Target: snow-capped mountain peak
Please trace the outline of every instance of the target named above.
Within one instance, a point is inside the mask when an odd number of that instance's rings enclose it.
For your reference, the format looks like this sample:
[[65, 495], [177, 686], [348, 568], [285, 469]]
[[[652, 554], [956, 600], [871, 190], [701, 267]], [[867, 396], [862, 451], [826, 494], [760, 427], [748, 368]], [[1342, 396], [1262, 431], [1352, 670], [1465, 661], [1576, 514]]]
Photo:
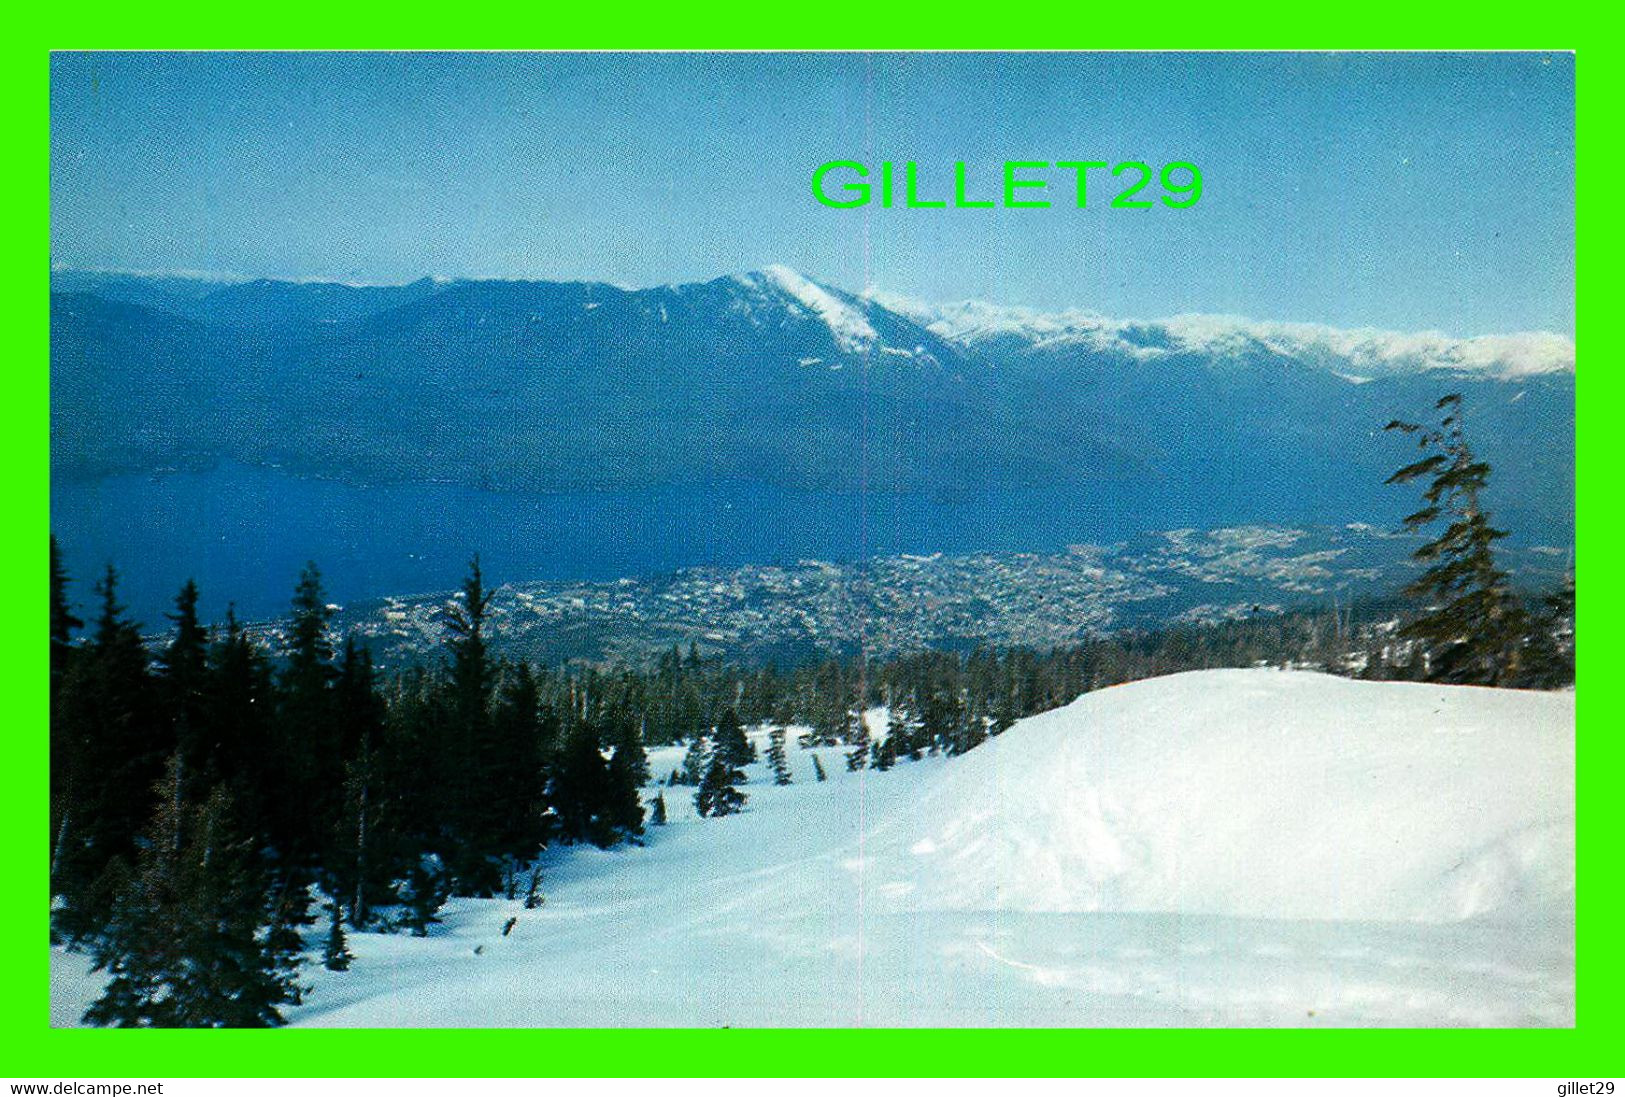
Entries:
[[867, 300], [918, 323], [944, 339], [969, 348], [1004, 340], [1033, 348], [1079, 347], [1152, 360], [1178, 353], [1197, 353], [1221, 357], [1263, 349], [1357, 382], [1380, 376], [1440, 370], [1502, 380], [1516, 380], [1543, 374], [1573, 373], [1576, 364], [1573, 340], [1548, 331], [1456, 337], [1435, 331], [1405, 333], [1371, 328], [1347, 329], [1318, 324], [1255, 320], [1235, 315], [1183, 314], [1160, 320], [1113, 319], [1081, 308], [1052, 312], [973, 300], [935, 304], [872, 288], [863, 293]]
[[775, 291], [787, 298], [796, 308], [823, 321], [842, 350], [853, 353], [866, 353], [880, 340], [880, 336], [863, 312], [844, 301], [840, 297], [789, 267], [775, 264], [758, 271], [736, 276], [736, 281], [750, 289]]
[[942, 337], [967, 346], [1000, 338], [1013, 338], [1035, 345], [1060, 338], [1099, 332], [1110, 326], [1112, 321], [1096, 313], [1080, 309], [1070, 309], [1050, 314], [1022, 306], [1008, 306], [973, 300], [938, 304], [925, 302], [870, 287], [863, 295], [866, 299], [918, 323]]

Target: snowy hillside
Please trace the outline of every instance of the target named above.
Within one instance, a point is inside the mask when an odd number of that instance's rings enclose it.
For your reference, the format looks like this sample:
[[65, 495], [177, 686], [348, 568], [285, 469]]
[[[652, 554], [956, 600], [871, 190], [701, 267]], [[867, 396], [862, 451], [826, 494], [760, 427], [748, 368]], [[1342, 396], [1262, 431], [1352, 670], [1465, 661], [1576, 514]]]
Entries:
[[[696, 819], [690, 789], [664, 788], [671, 824], [651, 829], [645, 849], [550, 851], [539, 911], [501, 900], [454, 900], [430, 939], [352, 934], [353, 970], [307, 973], [313, 988], [291, 1022], [317, 1026], [737, 1025], [1568, 1025], [1573, 1023], [1573, 695], [1343, 680], [1315, 674], [1255, 670], [1195, 672], [1103, 690], [1016, 726], [965, 756], [848, 773], [836, 748], [819, 751], [829, 781], [816, 782], [810, 752], [792, 751], [793, 786], [773, 787], [763, 763], [751, 767], [745, 815]], [[70, 1025], [96, 992], [82, 957], [53, 952], [53, 1020]], [[657, 776], [676, 767], [681, 747], [652, 755]]]
[[1175, 675], [1090, 694], [1068, 707], [1031, 718], [948, 769], [926, 788], [895, 831], [914, 857], [910, 902], [932, 908], [1043, 911], [1158, 911], [1268, 918], [1443, 922], [1487, 914], [1522, 917], [1569, 905], [1573, 883], [1572, 696], [1401, 683], [1374, 684], [1322, 675], [1231, 670]]

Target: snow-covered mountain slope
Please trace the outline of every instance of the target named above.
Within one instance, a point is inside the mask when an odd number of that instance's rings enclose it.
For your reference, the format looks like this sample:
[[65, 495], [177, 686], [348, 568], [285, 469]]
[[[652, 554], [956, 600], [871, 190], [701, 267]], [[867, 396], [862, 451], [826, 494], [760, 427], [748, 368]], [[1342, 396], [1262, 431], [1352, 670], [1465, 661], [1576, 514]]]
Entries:
[[1089, 694], [1067, 707], [1029, 719], [940, 773], [886, 834], [908, 853], [893, 859], [912, 906], [945, 909], [1201, 913], [1256, 918], [1447, 922], [1480, 916], [1544, 917], [1573, 903], [1573, 695], [1357, 681], [1318, 674], [1223, 670], [1174, 675]]
[[1344, 329], [1319, 324], [1263, 321], [1228, 315], [1188, 314], [1149, 321], [1114, 319], [1081, 308], [1052, 312], [971, 300], [942, 304], [928, 303], [873, 288], [865, 296], [950, 341], [969, 348], [999, 346], [1052, 350], [1081, 350], [1122, 355], [1149, 362], [1179, 354], [1225, 357], [1264, 351], [1358, 382], [1379, 377], [1440, 371], [1508, 382], [1543, 374], [1570, 374], [1575, 369], [1575, 347], [1572, 339], [1550, 332], [1525, 332], [1457, 338], [1436, 331], [1403, 333], [1370, 328]]
[[862, 354], [879, 342], [879, 335], [860, 310], [847, 303], [822, 287], [787, 267], [775, 264], [761, 271], [739, 276], [740, 284], [755, 290], [767, 286], [788, 295], [801, 307], [825, 321], [841, 350]]
[[[352, 970], [308, 973], [313, 988], [292, 1023], [317, 1026], [780, 1025], [1568, 1025], [1573, 1023], [1573, 695], [1341, 680], [1307, 673], [1254, 670], [1191, 673], [1109, 689], [1023, 722], [962, 758], [905, 763], [889, 773], [845, 772], [838, 749], [820, 750], [829, 781], [815, 782], [809, 752], [792, 751], [795, 785], [774, 788], [762, 764], [751, 766], [746, 814], [717, 820], [696, 819], [689, 789], [663, 789], [672, 820], [639, 849], [550, 851], [541, 910], [499, 900], [456, 900], [429, 939], [352, 934]], [[96, 992], [83, 958], [53, 952], [53, 1018], [71, 1024]], [[682, 748], [665, 748], [651, 759], [657, 775], [674, 768]]]

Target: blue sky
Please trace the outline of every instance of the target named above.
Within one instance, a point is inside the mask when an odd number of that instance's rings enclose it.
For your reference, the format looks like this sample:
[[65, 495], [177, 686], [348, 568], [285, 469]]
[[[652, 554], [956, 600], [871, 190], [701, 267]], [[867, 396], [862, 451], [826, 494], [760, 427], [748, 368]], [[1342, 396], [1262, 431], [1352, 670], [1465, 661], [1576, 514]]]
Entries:
[[[1145, 318], [1194, 311], [1469, 335], [1518, 330], [1573, 331], [1573, 59], [1568, 55], [1132, 55], [547, 55], [57, 54], [52, 61], [52, 262], [64, 266], [393, 282], [429, 275], [595, 279], [634, 285], [699, 280], [780, 262], [847, 289], [871, 285], [932, 300], [970, 298]], [[1206, 176], [1203, 200], [1191, 210], [1009, 209], [831, 210], [813, 202], [808, 183], [814, 166], [835, 159], [919, 161], [928, 194], [946, 190], [955, 160], [989, 181], [1005, 159], [1195, 161]]]

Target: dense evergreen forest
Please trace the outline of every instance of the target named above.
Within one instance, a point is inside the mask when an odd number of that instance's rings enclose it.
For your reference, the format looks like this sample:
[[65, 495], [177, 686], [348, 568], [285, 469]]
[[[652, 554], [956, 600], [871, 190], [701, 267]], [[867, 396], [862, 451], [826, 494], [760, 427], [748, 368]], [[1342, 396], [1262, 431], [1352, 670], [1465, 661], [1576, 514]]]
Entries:
[[[854, 658], [789, 667], [737, 665], [674, 649], [643, 666], [533, 666], [492, 656], [483, 633], [489, 598], [476, 557], [460, 592], [444, 609], [450, 638], [439, 661], [382, 675], [355, 638], [334, 635], [318, 569], [308, 565], [294, 588], [284, 650], [262, 650], [233, 617], [212, 628], [198, 618], [196, 585], [183, 587], [162, 637], [147, 635], [122, 609], [112, 566], [94, 583], [94, 619], [77, 619], [55, 540], [51, 544], [51, 875], [54, 941], [90, 951], [111, 982], [85, 1020], [102, 1025], [274, 1025], [299, 997], [306, 931], [326, 919], [325, 965], [347, 967], [346, 931], [426, 933], [449, 895], [541, 900], [537, 855], [549, 845], [638, 843], [647, 826], [663, 824], [670, 786], [692, 785], [701, 816], [728, 816], [745, 806], [743, 765], [757, 756], [743, 728], [769, 726], [771, 772], [783, 783], [785, 739], [794, 724], [804, 745], [840, 746], [848, 767], [883, 770], [931, 754], [960, 755], [1022, 718], [1118, 683], [1185, 670], [1279, 664], [1375, 678], [1428, 678], [1550, 689], [1573, 681], [1573, 582], [1541, 600], [1507, 596], [1503, 574], [1481, 567], [1472, 574], [1495, 585], [1493, 646], [1449, 616], [1448, 598], [1407, 621], [1397, 600], [1115, 635], [1056, 650], [924, 651], [883, 661]], [[688, 743], [681, 768], [651, 775], [645, 745]], [[884, 705], [887, 726], [871, 728], [862, 713]], [[1410, 595], [1436, 594], [1425, 571]]]

